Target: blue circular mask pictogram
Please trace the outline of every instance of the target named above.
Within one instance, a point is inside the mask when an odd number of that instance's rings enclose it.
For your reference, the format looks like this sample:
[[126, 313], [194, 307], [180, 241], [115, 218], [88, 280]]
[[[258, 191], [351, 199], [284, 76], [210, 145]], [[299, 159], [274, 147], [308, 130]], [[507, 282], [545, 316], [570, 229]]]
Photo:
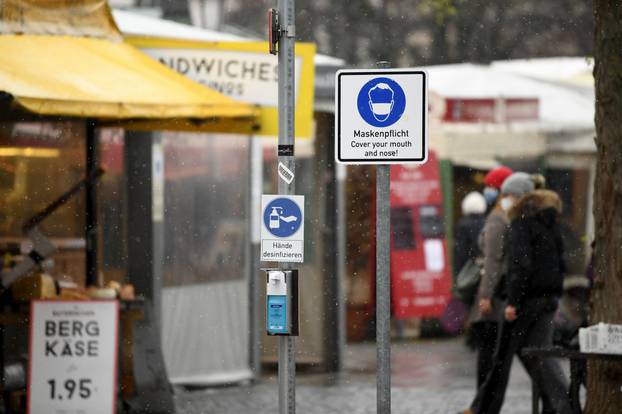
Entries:
[[404, 112], [406, 103], [404, 91], [398, 83], [391, 79], [384, 77], [378, 77], [367, 82], [361, 89], [358, 95], [357, 102], [358, 110], [361, 117], [369, 124], [376, 127], [387, 127], [392, 125], [398, 121], [402, 116]]
[[272, 235], [282, 238], [289, 237], [296, 233], [302, 224], [302, 214], [298, 204], [287, 198], [276, 198], [267, 205], [263, 213], [263, 221], [266, 228]]

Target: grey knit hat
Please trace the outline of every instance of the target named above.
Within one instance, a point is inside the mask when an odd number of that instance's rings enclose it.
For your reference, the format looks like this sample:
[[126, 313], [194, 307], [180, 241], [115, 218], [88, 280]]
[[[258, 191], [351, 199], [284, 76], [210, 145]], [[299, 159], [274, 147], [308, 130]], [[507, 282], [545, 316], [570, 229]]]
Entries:
[[521, 197], [529, 192], [534, 191], [535, 187], [534, 183], [529, 174], [522, 172], [515, 172], [506, 179], [503, 184], [501, 188], [501, 193], [504, 194], [513, 195], [517, 197]]

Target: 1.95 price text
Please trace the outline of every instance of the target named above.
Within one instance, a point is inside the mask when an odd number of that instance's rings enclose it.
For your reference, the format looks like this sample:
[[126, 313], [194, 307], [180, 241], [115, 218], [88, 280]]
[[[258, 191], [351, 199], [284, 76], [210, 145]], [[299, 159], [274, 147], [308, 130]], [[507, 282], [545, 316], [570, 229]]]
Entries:
[[86, 400], [90, 398], [95, 390], [93, 387], [92, 380], [87, 378], [80, 378], [78, 379], [69, 379], [58, 381], [55, 379], [50, 379], [46, 382], [49, 386], [49, 395], [51, 400], [66, 400], [79, 399]]

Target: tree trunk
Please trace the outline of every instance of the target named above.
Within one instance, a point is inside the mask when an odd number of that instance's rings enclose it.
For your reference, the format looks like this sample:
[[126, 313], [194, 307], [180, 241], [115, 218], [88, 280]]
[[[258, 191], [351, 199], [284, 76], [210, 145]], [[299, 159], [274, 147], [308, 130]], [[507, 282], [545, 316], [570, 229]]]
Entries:
[[[619, 0], [593, 0], [593, 7], [595, 22], [595, 65], [594, 69], [596, 100], [596, 121], [597, 169], [594, 199], [594, 209], [596, 233], [595, 260], [595, 280], [591, 301], [591, 323], [604, 322], [622, 324], [622, 118], [622, 5]], [[588, 365], [588, 373], [587, 414], [622, 414], [622, 363], [593, 362]]]

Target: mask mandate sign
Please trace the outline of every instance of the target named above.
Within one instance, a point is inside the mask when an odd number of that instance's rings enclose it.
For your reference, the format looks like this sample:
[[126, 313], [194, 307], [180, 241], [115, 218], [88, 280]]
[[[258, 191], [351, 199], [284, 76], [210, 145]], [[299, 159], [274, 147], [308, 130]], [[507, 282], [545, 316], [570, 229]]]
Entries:
[[427, 77], [424, 71], [404, 69], [383, 69], [379, 70], [343, 70], [336, 73], [336, 141], [336, 159], [339, 163], [358, 164], [425, 163], [427, 156]]

